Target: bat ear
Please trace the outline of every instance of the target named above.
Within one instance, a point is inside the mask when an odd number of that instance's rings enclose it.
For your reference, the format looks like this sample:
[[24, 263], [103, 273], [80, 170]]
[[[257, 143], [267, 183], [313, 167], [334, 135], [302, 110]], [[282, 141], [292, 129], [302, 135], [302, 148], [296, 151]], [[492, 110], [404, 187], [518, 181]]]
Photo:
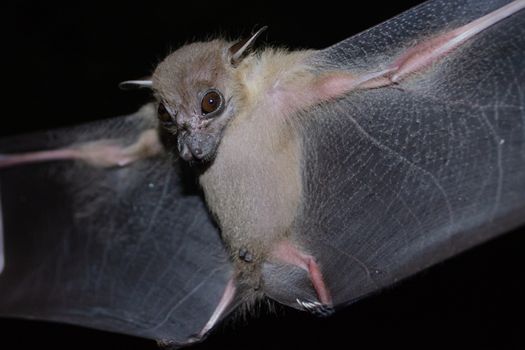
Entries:
[[129, 81], [124, 81], [120, 83], [119, 84], [119, 88], [123, 90], [131, 90], [143, 88], [151, 88], [152, 86], [152, 81], [150, 80], [127, 80]]
[[231, 65], [236, 66], [242, 60], [243, 56], [247, 51], [253, 44], [260, 34], [266, 30], [269, 26], [264, 26], [257, 31], [257, 32], [247, 39], [241, 40], [230, 47], [229, 51], [231, 55]]

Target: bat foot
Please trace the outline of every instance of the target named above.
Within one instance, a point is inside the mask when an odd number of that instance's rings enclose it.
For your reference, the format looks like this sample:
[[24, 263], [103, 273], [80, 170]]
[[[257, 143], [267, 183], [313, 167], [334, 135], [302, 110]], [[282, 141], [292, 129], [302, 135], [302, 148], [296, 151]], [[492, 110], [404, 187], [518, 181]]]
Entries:
[[193, 335], [188, 338], [185, 342], [178, 342], [173, 340], [167, 339], [165, 339], [157, 340], [157, 344], [161, 349], [170, 350], [174, 350], [179, 349], [183, 347], [197, 343], [203, 340], [203, 338], [199, 338], [198, 335]]
[[301, 268], [307, 272], [311, 282], [316, 292], [321, 305], [332, 305], [332, 299], [329, 290], [326, 285], [319, 265], [317, 263], [314, 257], [302, 251], [298, 248], [288, 241], [283, 241], [276, 246], [272, 254], [272, 259]]
[[226, 310], [230, 305], [234, 297], [236, 291], [236, 287], [234, 277], [230, 278], [218, 304], [210, 318], [203, 328], [198, 334], [193, 336], [188, 339], [188, 342], [192, 343], [197, 342], [205, 338], [205, 337], [221, 318]]
[[318, 317], [327, 317], [332, 315], [335, 311], [333, 307], [329, 305], [323, 304], [319, 302], [315, 301], [305, 300], [296, 299], [296, 302], [300, 305], [303, 310], [308, 312]]
[[156, 341], [158, 346], [163, 349], [170, 350], [179, 348], [183, 345], [172, 340], [161, 339]]
[[207, 334], [202, 335], [198, 334], [193, 334], [195, 335], [190, 336], [186, 341], [184, 345], [190, 345], [198, 343], [202, 341], [203, 341]]

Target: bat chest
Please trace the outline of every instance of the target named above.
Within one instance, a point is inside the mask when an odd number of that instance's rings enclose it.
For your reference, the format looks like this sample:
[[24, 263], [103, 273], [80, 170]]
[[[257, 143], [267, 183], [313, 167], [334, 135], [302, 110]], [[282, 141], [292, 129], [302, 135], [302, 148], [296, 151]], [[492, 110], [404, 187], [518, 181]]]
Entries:
[[280, 132], [264, 127], [241, 128], [225, 134], [213, 163], [199, 179], [203, 189], [208, 206], [216, 218], [221, 230], [221, 235], [242, 280], [246, 281], [254, 290], [260, 287], [260, 267], [265, 260], [275, 243], [288, 235], [299, 205], [302, 190], [299, 163], [299, 146], [297, 140], [292, 137], [283, 142], [272, 137]]

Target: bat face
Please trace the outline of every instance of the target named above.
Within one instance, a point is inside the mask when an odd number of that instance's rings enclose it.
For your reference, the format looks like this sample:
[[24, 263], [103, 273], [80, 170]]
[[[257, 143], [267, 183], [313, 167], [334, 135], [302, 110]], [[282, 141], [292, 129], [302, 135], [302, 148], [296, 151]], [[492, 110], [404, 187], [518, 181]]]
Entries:
[[177, 139], [177, 151], [185, 161], [206, 163], [213, 160], [221, 139], [224, 129], [235, 113], [234, 102], [232, 98], [234, 89], [233, 68], [230, 62], [230, 43], [222, 40], [216, 40], [209, 42], [199, 42], [184, 46], [168, 56], [157, 67], [153, 75], [153, 88], [158, 101], [158, 117], [161, 125], [170, 131]]

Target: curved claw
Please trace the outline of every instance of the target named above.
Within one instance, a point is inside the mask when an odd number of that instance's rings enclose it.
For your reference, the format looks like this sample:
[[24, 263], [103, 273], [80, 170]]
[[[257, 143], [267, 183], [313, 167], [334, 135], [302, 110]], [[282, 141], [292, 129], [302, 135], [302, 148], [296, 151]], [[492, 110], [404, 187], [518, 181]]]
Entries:
[[298, 299], [296, 299], [296, 301], [304, 310], [309, 312], [314, 315], [320, 317], [327, 317], [331, 315], [335, 312], [335, 310], [332, 306], [320, 303], [321, 302], [313, 301], [305, 301]]

